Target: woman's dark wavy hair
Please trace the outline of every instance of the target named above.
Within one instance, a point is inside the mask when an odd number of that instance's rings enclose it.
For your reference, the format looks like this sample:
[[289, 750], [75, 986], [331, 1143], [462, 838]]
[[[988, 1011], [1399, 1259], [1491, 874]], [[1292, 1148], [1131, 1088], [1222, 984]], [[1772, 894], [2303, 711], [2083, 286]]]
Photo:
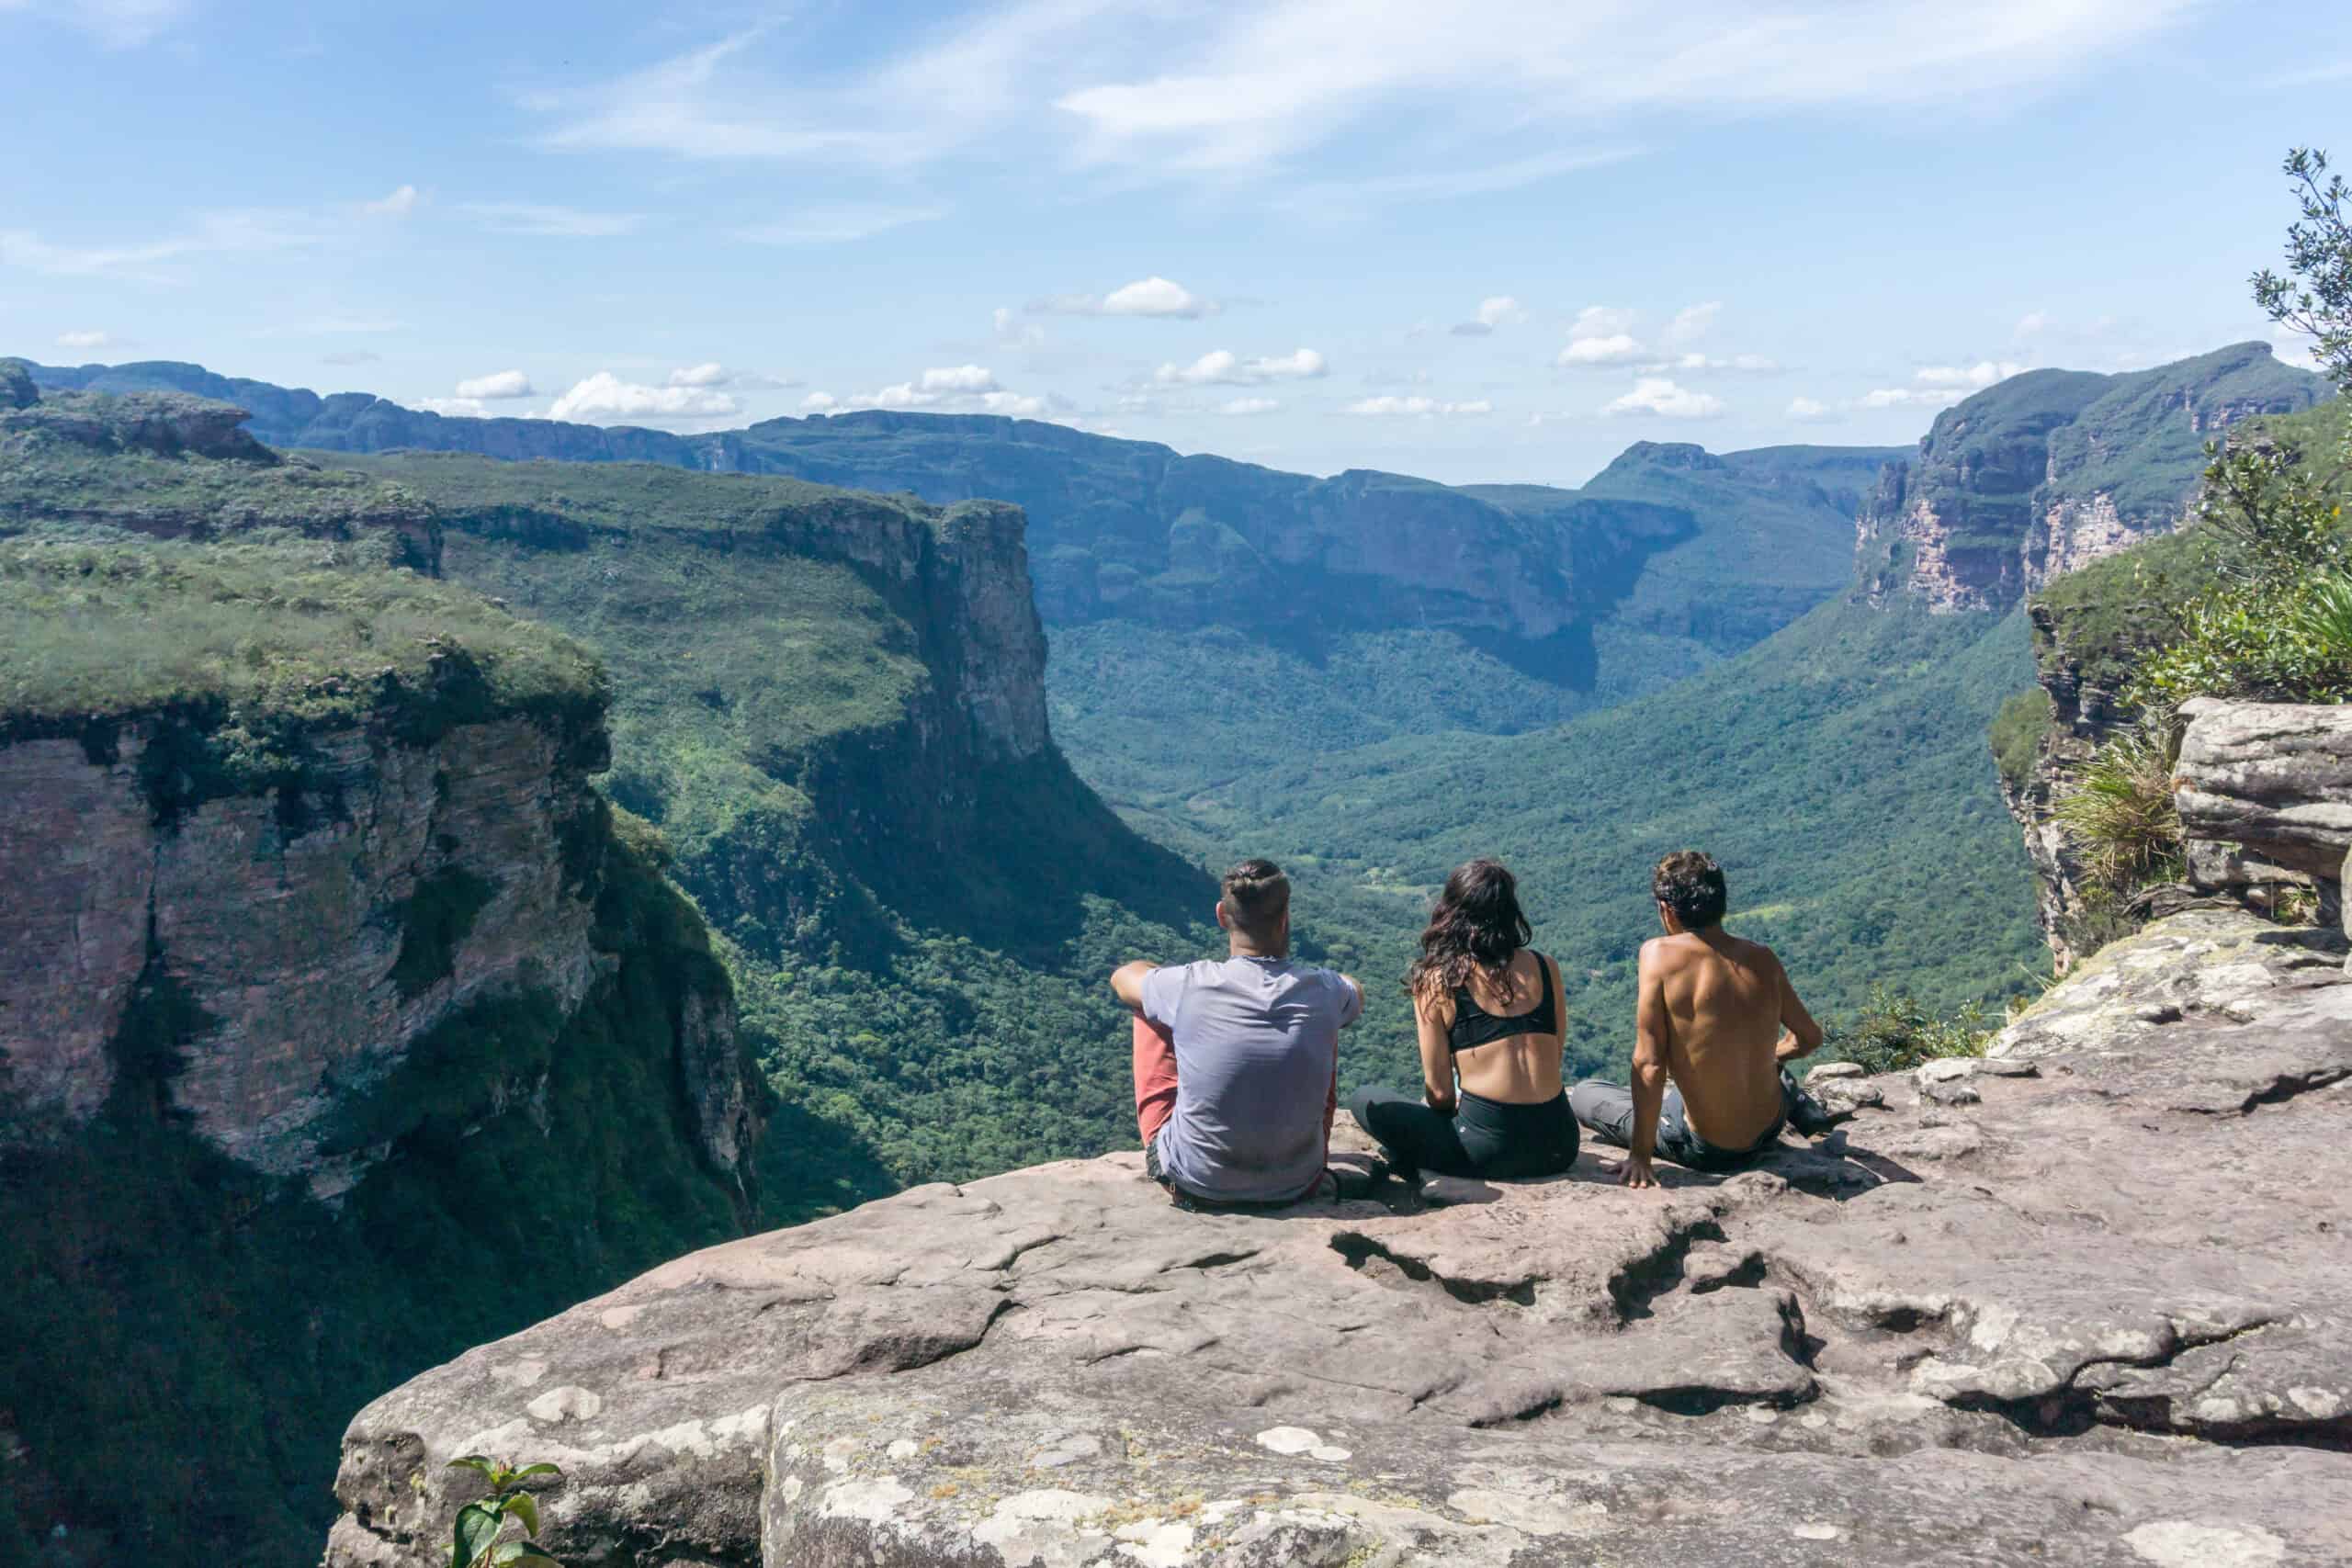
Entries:
[[1498, 981], [1513, 957], [1532, 942], [1532, 931], [1520, 906], [1514, 875], [1498, 860], [1480, 858], [1460, 866], [1450, 875], [1431, 910], [1430, 919], [1420, 939], [1422, 950], [1408, 970], [1405, 987], [1418, 1001], [1431, 1000], [1466, 987], [1474, 972], [1483, 971]]

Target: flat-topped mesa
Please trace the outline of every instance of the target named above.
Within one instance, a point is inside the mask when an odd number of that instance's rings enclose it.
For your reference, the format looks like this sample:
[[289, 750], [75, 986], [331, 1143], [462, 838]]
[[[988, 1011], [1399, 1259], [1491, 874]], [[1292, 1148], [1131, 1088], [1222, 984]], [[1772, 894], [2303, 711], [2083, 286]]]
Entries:
[[1589, 1152], [1566, 1179], [1458, 1190], [1446, 1208], [1401, 1194], [1243, 1216], [1173, 1209], [1125, 1154], [910, 1191], [834, 1218], [697, 1253], [424, 1375], [363, 1410], [346, 1436], [328, 1568], [420, 1568], [441, 1553], [465, 1483], [443, 1462], [467, 1451], [562, 1465], [542, 1539], [564, 1561], [773, 1564], [1204, 1564], [1737, 1561], [1818, 1551], [1856, 1562], [2324, 1561], [2342, 1552], [2340, 1500], [2352, 1480], [2352, 1267], [2310, 1203], [2352, 1179], [2341, 1125], [2352, 1083], [2352, 987], [2326, 954], [2267, 944], [2254, 916], [2204, 913], [2126, 941], [2024, 1016], [1995, 1057], [1886, 1079], [1842, 1134], [1725, 1180], [1671, 1172], [1662, 1194], [1625, 1191]]
[[[0, 544], [12, 652], [40, 675], [0, 720], [0, 1043], [15, 1142], [68, 1135], [121, 1089], [152, 1095], [232, 1158], [333, 1199], [349, 1189], [425, 1110], [408, 1101], [424, 1081], [438, 1112], [468, 1080], [484, 1115], [529, 1092], [541, 1061], [493, 1059], [461, 1067], [469, 1009], [523, 998], [560, 1025], [620, 963], [598, 913], [618, 849], [590, 774], [608, 765], [603, 677], [583, 649], [455, 589], [385, 566], [328, 566], [302, 541], [202, 546], [38, 529]], [[704, 1154], [718, 1172], [748, 1173], [751, 1100], [725, 980], [712, 964], [682, 999], [673, 1051]]]
[[1873, 603], [1915, 596], [1938, 612], [2006, 609], [2052, 579], [2177, 525], [2205, 463], [2204, 444], [2245, 419], [2306, 409], [2329, 395], [2324, 378], [2278, 364], [2265, 343], [2246, 343], [2146, 371], [2117, 375], [2037, 369], [2010, 377], [1939, 413], [1912, 460], [1889, 466], [1858, 521], [1858, 560], [1862, 591]]
[[370, 543], [379, 534], [395, 540], [399, 560], [427, 574], [437, 570], [441, 543], [438, 520], [429, 506], [395, 487], [287, 457], [257, 442], [243, 427], [247, 412], [235, 405], [173, 392], [141, 393], [35, 392], [17, 408], [0, 396], [0, 533], [39, 521], [92, 523], [162, 537], [220, 538], [258, 528], [287, 528], [318, 539]]

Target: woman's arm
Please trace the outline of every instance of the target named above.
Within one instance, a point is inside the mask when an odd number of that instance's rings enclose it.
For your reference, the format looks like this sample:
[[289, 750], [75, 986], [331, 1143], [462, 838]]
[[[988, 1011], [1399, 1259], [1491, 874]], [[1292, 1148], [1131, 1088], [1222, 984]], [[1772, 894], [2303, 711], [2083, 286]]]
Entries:
[[1419, 1043], [1424, 1073], [1425, 1099], [1431, 1109], [1451, 1114], [1456, 1108], [1455, 1080], [1448, 1032], [1453, 1021], [1453, 1008], [1451, 998], [1442, 995], [1434, 998], [1414, 998]]

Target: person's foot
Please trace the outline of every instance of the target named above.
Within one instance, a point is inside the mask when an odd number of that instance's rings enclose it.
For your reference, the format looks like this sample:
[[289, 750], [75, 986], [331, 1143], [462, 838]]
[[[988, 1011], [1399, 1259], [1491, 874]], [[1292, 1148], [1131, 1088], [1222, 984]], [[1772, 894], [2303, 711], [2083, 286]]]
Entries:
[[1799, 1089], [1794, 1096], [1789, 1117], [1790, 1124], [1802, 1135], [1809, 1139], [1821, 1137], [1831, 1132], [1841, 1119], [1833, 1113], [1809, 1092]]

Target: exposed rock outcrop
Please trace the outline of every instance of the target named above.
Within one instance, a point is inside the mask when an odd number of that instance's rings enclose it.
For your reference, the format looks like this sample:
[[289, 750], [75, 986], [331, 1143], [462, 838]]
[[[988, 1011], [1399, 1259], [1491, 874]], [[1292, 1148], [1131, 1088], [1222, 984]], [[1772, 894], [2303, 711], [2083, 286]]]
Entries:
[[1909, 462], [1890, 465], [1857, 523], [1864, 592], [1876, 604], [1894, 594], [1917, 597], [1939, 612], [2007, 608], [2055, 577], [2177, 526], [2205, 463], [2204, 443], [2245, 419], [2306, 409], [2328, 395], [2324, 378], [2278, 365], [2266, 344], [2246, 343], [2150, 370], [2114, 376], [2039, 369], [2009, 378], [1939, 413]]
[[395, 1390], [359, 1415], [346, 1440], [330, 1568], [431, 1562], [463, 1489], [442, 1461], [471, 1450], [566, 1467], [547, 1511], [551, 1549], [568, 1560], [753, 1564], [1696, 1561], [2286, 1562], [2352, 1553], [2341, 1497], [2352, 1483], [2352, 1283], [2333, 1196], [2352, 1175], [2341, 1133], [2352, 1081], [2352, 985], [2329, 965], [2265, 963], [2284, 932], [2231, 915], [2161, 923], [2051, 994], [1952, 1094], [1888, 1077], [1841, 1134], [1727, 1180], [1671, 1174], [1663, 1192], [1625, 1192], [1590, 1153], [1565, 1180], [1462, 1190], [1450, 1208], [1399, 1195], [1243, 1217], [1172, 1209], [1125, 1155], [913, 1191], [820, 1223], [693, 1255]]
[[[51, 1132], [86, 1118], [106, 1100], [133, 989], [166, 986], [204, 1021], [180, 1051], [169, 1090], [173, 1105], [222, 1152], [266, 1172], [302, 1177], [322, 1198], [345, 1191], [383, 1148], [352, 1142], [355, 1109], [393, 1079], [417, 1043], [452, 1014], [482, 997], [536, 992], [560, 1015], [569, 1014], [609, 963], [590, 943], [605, 811], [587, 780], [605, 761], [602, 723], [566, 732], [514, 717], [456, 726], [421, 745], [373, 726], [312, 736], [299, 784], [182, 803], [157, 795], [186, 732], [168, 718], [146, 718], [0, 747], [0, 1053], [23, 1107]], [[744, 1076], [723, 991], [684, 1020], [683, 1077], [714, 1167], [733, 1172], [748, 1158]]]
[[2190, 880], [2200, 887], [2250, 894], [2290, 884], [2312, 888], [2335, 899], [2347, 852], [2352, 850], [2352, 707], [2199, 700], [2186, 704], [2177, 792]]

